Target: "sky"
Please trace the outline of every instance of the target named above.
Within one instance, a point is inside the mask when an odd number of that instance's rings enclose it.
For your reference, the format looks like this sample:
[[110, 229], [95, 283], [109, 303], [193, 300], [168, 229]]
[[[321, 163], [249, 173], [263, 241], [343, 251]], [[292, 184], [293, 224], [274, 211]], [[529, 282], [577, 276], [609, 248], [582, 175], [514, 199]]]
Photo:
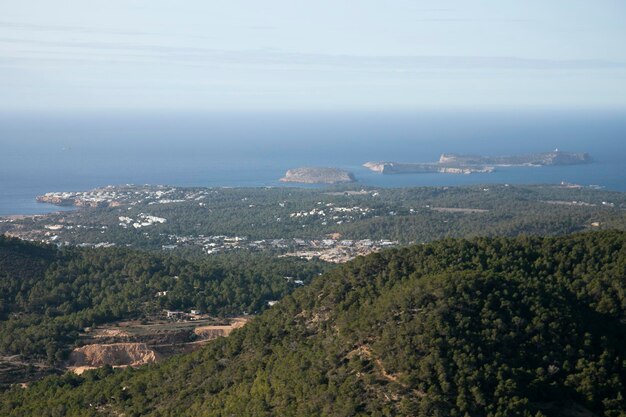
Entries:
[[452, 109], [626, 109], [626, 2], [622, 0], [384, 0], [314, 0], [215, 1], [207, 0], [0, 0], [0, 111], [59, 110], [171, 110], [175, 111], [234, 110], [381, 110], [398, 111]]

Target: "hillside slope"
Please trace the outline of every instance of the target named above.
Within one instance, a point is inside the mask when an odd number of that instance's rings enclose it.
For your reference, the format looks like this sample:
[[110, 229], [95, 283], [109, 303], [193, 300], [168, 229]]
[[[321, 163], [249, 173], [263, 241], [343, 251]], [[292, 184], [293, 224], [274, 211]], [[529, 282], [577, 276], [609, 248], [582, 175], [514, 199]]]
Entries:
[[[301, 260], [238, 255], [186, 260], [165, 254], [142, 252], [125, 248], [108, 248], [92, 249], [33, 244], [0, 235], [0, 355], [19, 355], [28, 360], [45, 360], [51, 365], [60, 363], [85, 327], [127, 319], [138, 319], [161, 314], [163, 309], [198, 309], [217, 316], [236, 315], [246, 311], [251, 313], [266, 308], [267, 302], [281, 297], [298, 286], [292, 282], [297, 279], [307, 282], [326, 268], [322, 262], [306, 262]], [[285, 276], [294, 277], [291, 281], [286, 281]]]
[[625, 416], [626, 367], [626, 232], [599, 232], [555, 238], [449, 240], [371, 255], [336, 269], [289, 296], [231, 336], [211, 343], [200, 351], [136, 370], [113, 371], [107, 368], [77, 376], [51, 377], [27, 389], [15, 388], [0, 398], [0, 414], [12, 416], [94, 415], [157, 416], [393, 416]]

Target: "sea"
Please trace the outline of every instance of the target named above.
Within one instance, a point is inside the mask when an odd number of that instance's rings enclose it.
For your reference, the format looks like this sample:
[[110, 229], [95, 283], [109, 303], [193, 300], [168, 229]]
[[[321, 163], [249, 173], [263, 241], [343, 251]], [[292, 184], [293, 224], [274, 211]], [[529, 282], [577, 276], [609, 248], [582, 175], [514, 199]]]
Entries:
[[[562, 181], [626, 192], [626, 111], [503, 111], [335, 112], [110, 112], [13, 112], [0, 114], [0, 216], [38, 214], [57, 211], [59, 207], [35, 202], [35, 196], [52, 191], [80, 191], [108, 185], [133, 184], [163, 184], [179, 186], [239, 187], [295, 186], [278, 182], [287, 169], [303, 166], [342, 168], [351, 171], [361, 185], [377, 187], [440, 186], [501, 183], [518, 184], [556, 184]], [[425, 174], [381, 175], [362, 168], [365, 161], [434, 162], [443, 153], [460, 153], [484, 155], [509, 155], [555, 150], [590, 153], [594, 163], [574, 166], [499, 168], [495, 173], [462, 175], [431, 173]]]

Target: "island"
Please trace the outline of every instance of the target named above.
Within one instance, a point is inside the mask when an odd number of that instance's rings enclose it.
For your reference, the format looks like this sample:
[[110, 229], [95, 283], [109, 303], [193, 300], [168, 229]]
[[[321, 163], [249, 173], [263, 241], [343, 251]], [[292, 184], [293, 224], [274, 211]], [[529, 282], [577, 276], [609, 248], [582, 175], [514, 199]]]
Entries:
[[584, 164], [591, 162], [591, 156], [586, 153], [563, 152], [556, 149], [550, 152], [508, 156], [484, 156], [453, 154], [442, 154], [437, 162], [425, 163], [374, 162], [367, 162], [362, 165], [375, 172], [386, 174], [415, 173], [443, 173], [458, 174], [489, 173], [494, 171], [496, 167], [531, 166], [550, 166]]
[[284, 177], [279, 180], [282, 182], [288, 182], [312, 184], [327, 184], [348, 183], [356, 181], [354, 175], [347, 171], [338, 168], [318, 167], [301, 167], [299, 168], [291, 169], [287, 171]]
[[489, 157], [487, 156], [462, 155], [456, 154], [442, 154], [438, 162], [439, 165], [472, 166], [479, 165], [506, 166], [542, 166], [565, 165], [571, 165], [582, 164], [591, 162], [591, 156], [587, 153], [579, 153], [565, 152], [555, 149], [554, 151], [541, 153], [533, 153], [524, 155], [502, 156]]
[[437, 163], [409, 163], [387, 162], [366, 162], [363, 166], [375, 172], [386, 174], [415, 173], [438, 173], [461, 174], [484, 173], [493, 172], [494, 168], [489, 166], [461, 166], [445, 165]]

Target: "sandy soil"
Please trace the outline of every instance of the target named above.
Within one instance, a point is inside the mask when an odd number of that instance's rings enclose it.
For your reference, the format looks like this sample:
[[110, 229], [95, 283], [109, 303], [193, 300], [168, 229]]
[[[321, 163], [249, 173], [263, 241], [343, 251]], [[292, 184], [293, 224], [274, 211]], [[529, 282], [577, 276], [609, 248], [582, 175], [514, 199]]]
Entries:
[[70, 355], [70, 364], [72, 368], [97, 367], [106, 365], [117, 366], [138, 366], [157, 361], [160, 357], [155, 351], [151, 349], [144, 343], [115, 343], [111, 344], [95, 344], [83, 346], [72, 351]]

